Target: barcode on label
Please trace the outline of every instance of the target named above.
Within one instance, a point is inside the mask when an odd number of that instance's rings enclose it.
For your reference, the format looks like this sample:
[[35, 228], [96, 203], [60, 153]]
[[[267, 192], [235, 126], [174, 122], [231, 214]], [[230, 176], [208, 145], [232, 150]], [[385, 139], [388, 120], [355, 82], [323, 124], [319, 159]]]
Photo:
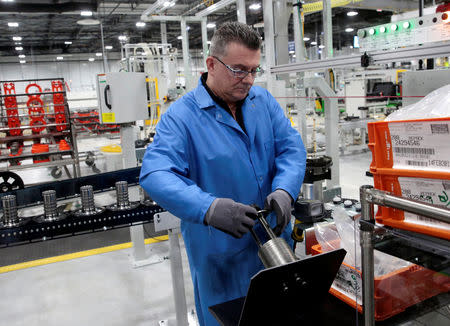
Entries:
[[435, 153], [435, 149], [433, 148], [424, 148], [404, 147], [393, 147], [393, 151], [396, 153], [401, 154], [413, 154], [430, 155], [434, 155]]
[[432, 134], [449, 134], [449, 128], [448, 124], [431, 124], [431, 130]]
[[406, 163], [408, 165], [416, 166], [427, 167], [428, 165], [428, 163], [426, 162], [417, 161], [407, 160]]

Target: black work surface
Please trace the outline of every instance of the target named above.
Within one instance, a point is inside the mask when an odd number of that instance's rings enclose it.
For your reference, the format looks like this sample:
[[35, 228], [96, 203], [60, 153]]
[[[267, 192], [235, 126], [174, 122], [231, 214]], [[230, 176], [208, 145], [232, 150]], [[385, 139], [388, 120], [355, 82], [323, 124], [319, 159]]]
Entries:
[[[343, 325], [347, 326], [352, 325], [356, 325], [356, 316], [355, 309], [349, 306], [329, 293], [323, 301], [321, 306], [313, 310], [308, 308], [309, 311], [305, 312], [303, 321], [304, 325], [334, 325], [332, 326]], [[243, 297], [210, 307], [209, 310], [222, 326], [238, 326], [241, 312], [246, 297]], [[362, 315], [358, 314], [358, 321], [360, 325], [363, 325]], [[298, 307], [301, 312], [302, 307]], [[280, 313], [287, 313], [285, 312], [277, 312]]]

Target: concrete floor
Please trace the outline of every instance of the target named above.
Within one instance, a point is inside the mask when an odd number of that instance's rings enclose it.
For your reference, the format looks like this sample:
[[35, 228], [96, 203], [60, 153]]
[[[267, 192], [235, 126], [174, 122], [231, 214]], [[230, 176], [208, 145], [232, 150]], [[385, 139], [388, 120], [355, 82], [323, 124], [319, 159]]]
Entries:
[[[108, 325], [112, 326], [161, 325], [160, 321], [165, 321], [164, 325], [175, 325], [174, 320], [175, 312], [173, 298], [169, 260], [156, 264], [133, 269], [130, 258], [131, 248], [107, 253], [0, 274], [0, 292], [2, 296], [0, 307], [1, 324], [10, 326], [35, 325], [57, 326], [62, 325]], [[341, 157], [341, 184], [343, 197], [358, 199], [360, 184], [372, 184], [372, 179], [365, 176], [371, 161], [371, 153], [364, 153]], [[441, 312], [427, 314], [416, 320], [398, 325], [450, 325], [449, 307], [443, 307]], [[188, 311], [195, 314], [192, 285], [184, 247], [182, 246], [185, 285]], [[146, 245], [149, 254], [167, 256], [169, 249], [168, 241]], [[32, 245], [27, 245], [28, 250], [34, 250]], [[35, 178], [45, 177], [35, 174]]]

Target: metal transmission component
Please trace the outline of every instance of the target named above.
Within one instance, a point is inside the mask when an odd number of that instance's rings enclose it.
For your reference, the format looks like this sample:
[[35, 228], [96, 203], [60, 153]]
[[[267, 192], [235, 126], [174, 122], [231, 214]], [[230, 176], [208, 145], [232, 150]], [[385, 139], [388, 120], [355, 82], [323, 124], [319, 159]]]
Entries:
[[66, 218], [66, 214], [64, 212], [58, 211], [56, 194], [56, 190], [47, 190], [42, 192], [43, 201], [44, 205], [44, 214], [34, 219], [37, 223], [45, 222], [49, 222], [58, 221]]
[[283, 238], [277, 237], [272, 230], [266, 220], [264, 216], [269, 211], [265, 210], [259, 210], [257, 214], [259, 221], [266, 232], [269, 238], [269, 240], [263, 245], [260, 240], [252, 228], [251, 233], [253, 237], [259, 248], [258, 255], [261, 260], [266, 268], [268, 268], [280, 266], [297, 261], [298, 260], [292, 250]]
[[116, 191], [117, 203], [109, 206], [107, 208], [113, 211], [117, 211], [133, 209], [139, 206], [139, 202], [130, 202], [129, 200], [128, 187], [128, 182], [126, 181], [119, 181], [115, 183]]
[[80, 187], [81, 198], [81, 202], [82, 208], [74, 213], [77, 216], [90, 216], [97, 215], [101, 213], [105, 210], [103, 207], [97, 207], [96, 208], [94, 199], [93, 186], [91, 185], [87, 185]]
[[154, 201], [153, 200], [144, 189], [141, 188], [143, 195], [143, 199], [141, 200], [141, 204], [145, 206], [154, 206], [158, 204]]
[[0, 227], [8, 228], [17, 227], [22, 225], [28, 222], [28, 219], [24, 219], [19, 215], [16, 200], [16, 195], [7, 195], [2, 197], [3, 216], [1, 218], [0, 223]]

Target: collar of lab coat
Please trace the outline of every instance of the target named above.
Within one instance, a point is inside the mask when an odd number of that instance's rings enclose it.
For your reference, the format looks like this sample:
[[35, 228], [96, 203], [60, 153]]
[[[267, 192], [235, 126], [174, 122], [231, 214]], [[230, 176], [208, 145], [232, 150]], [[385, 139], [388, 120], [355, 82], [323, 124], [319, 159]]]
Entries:
[[[242, 106], [242, 110], [244, 121], [245, 126], [247, 133], [246, 135], [239, 126], [239, 125], [230, 114], [224, 114], [220, 112], [216, 112], [215, 116], [217, 121], [221, 123], [225, 124], [237, 130], [246, 138], [246, 142], [248, 141], [252, 144], [255, 134], [256, 127], [254, 114], [257, 114], [255, 107], [254, 101], [255, 96], [255, 92], [252, 87], [249, 92], [249, 93]], [[213, 100], [203, 85], [200, 77], [198, 84], [198, 87], [194, 91], [194, 96], [197, 103], [200, 109], [210, 109], [216, 107], [217, 103]]]

